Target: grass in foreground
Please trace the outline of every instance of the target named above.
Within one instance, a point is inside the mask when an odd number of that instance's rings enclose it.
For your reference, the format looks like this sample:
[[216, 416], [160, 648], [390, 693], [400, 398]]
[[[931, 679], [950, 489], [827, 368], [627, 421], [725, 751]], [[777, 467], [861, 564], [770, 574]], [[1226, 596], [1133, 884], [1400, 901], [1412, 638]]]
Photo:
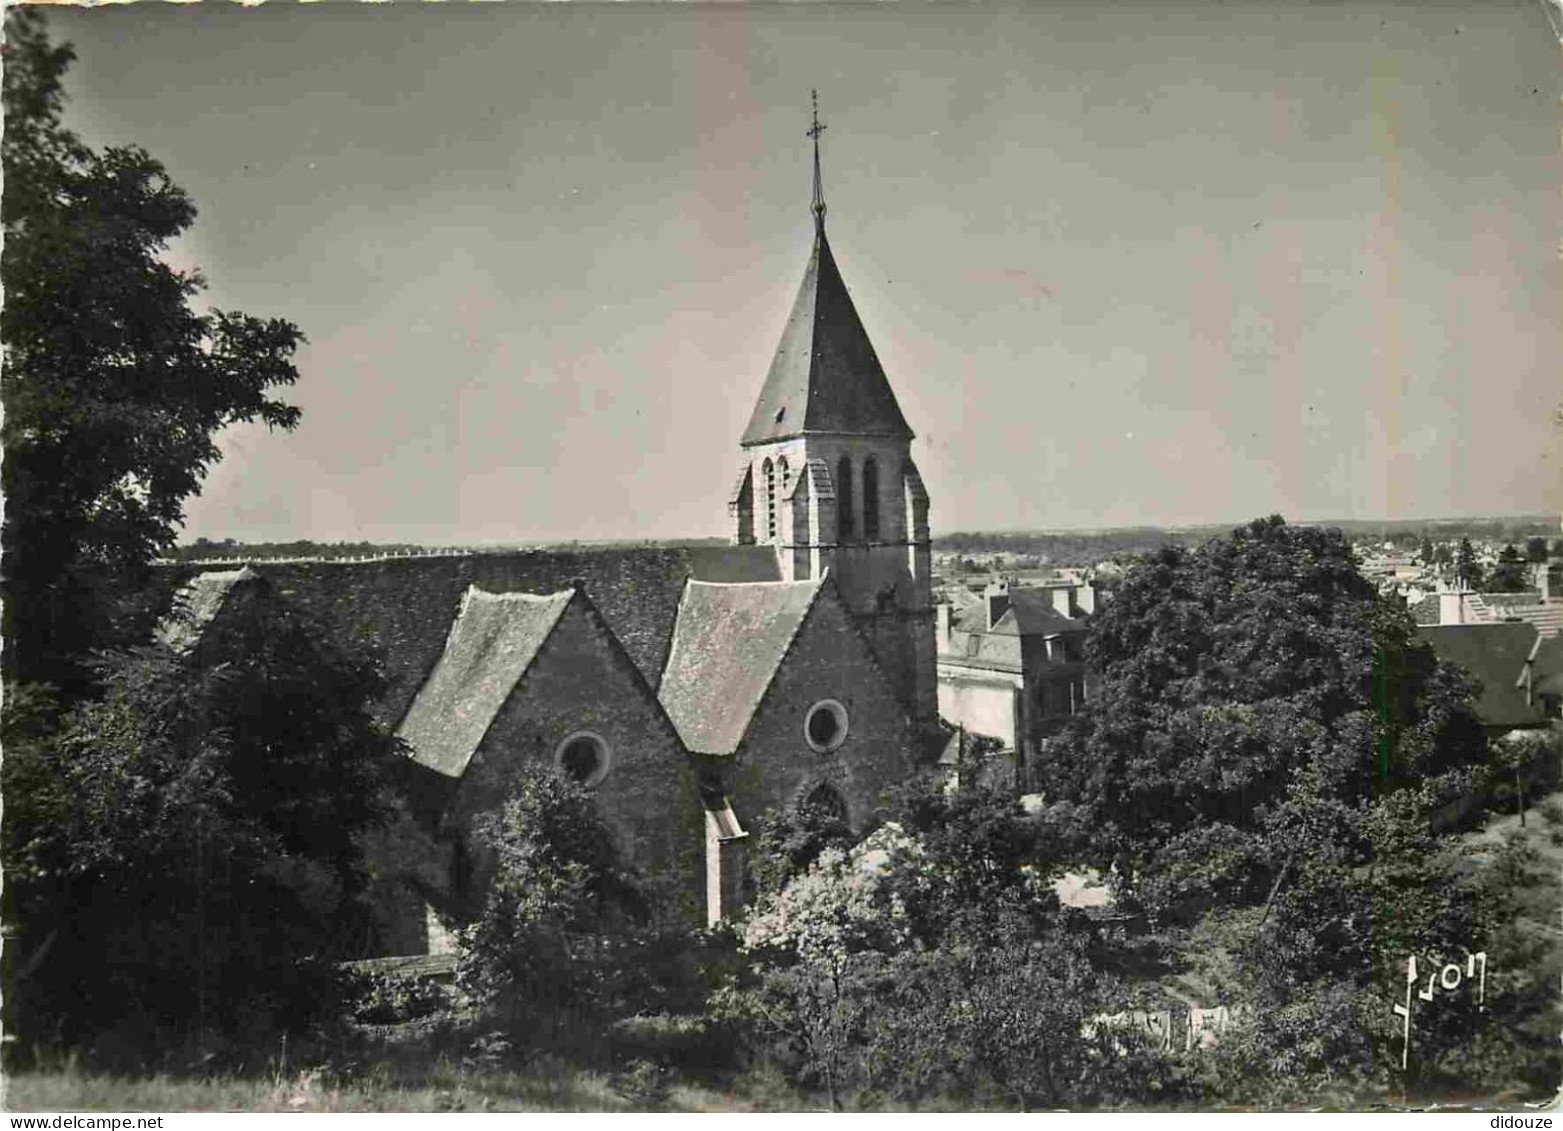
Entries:
[[310, 1112], [538, 1112], [565, 1111], [619, 1112], [655, 1110], [682, 1112], [739, 1112], [761, 1110], [803, 1110], [811, 1104], [768, 1073], [752, 1073], [735, 1083], [747, 1099], [688, 1082], [671, 1082], [649, 1094], [636, 1083], [563, 1066], [516, 1072], [476, 1070], [437, 1065], [422, 1082], [401, 1081], [392, 1070], [378, 1068], [346, 1080], [333, 1080], [317, 1069], [271, 1078], [218, 1077], [188, 1078], [164, 1075], [137, 1078], [91, 1074], [72, 1069], [21, 1072], [6, 1078], [3, 1105], [7, 1111], [181, 1111]]

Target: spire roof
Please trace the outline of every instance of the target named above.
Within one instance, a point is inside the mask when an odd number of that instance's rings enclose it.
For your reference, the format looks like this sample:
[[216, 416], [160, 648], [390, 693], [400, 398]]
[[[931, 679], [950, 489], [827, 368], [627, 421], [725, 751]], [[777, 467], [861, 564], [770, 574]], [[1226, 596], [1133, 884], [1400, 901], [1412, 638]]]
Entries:
[[913, 436], [847, 291], [825, 235], [822, 216], [817, 216], [815, 243], [800, 288], [742, 442], [745, 446], [810, 433], [837, 433], [891, 436], [909, 439]]
[[811, 433], [828, 433], [889, 436], [910, 439], [913, 435], [903, 416], [833, 258], [824, 228], [826, 211], [820, 165], [820, 137], [826, 127], [819, 121], [817, 91], [812, 91], [813, 121], [806, 135], [813, 140], [813, 190], [811, 208], [814, 217], [815, 241], [802, 283], [760, 395], [741, 442], [745, 446]]

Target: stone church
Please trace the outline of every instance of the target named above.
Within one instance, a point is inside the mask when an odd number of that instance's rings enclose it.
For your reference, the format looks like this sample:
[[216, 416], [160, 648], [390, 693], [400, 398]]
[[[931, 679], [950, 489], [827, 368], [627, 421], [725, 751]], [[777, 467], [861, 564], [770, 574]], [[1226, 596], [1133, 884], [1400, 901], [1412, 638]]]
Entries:
[[397, 557], [361, 562], [255, 562], [241, 570], [208, 570], [189, 583], [187, 606], [203, 623], [217, 620], [229, 595], [250, 584], [306, 608], [345, 639], [373, 647], [384, 660], [390, 689], [375, 710], [407, 743], [401, 818], [367, 845], [383, 919], [373, 949], [380, 954], [419, 954], [442, 949], [445, 927], [480, 898], [483, 863], [473, 840], [474, 822], [500, 806], [519, 766], [545, 765], [592, 788], [627, 860], [674, 880], [714, 923], [742, 903], [746, 826], [766, 810], [807, 803], [831, 807], [860, 829], [883, 807], [886, 791], [938, 755], [937, 687], [927, 494], [911, 453], [912, 434], [849, 295], [826, 236], [815, 121], [814, 241], [797, 295], [739, 446], [743, 456], [727, 500], [731, 545]]

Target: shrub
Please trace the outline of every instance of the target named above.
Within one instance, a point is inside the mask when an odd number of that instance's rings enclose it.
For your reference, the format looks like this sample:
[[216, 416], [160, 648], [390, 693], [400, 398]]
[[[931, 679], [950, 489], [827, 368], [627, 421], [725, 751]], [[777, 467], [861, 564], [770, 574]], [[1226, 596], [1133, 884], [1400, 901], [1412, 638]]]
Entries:
[[348, 997], [350, 1014], [356, 1021], [373, 1024], [394, 1024], [423, 1018], [450, 1007], [452, 1003], [449, 991], [432, 978], [378, 971], [369, 973], [356, 973], [349, 976]]

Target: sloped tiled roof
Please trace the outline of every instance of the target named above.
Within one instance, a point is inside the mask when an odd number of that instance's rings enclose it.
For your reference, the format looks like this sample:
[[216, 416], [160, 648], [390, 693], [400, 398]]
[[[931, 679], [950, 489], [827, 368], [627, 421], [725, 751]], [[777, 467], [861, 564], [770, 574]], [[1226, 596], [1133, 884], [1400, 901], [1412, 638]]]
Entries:
[[778, 581], [782, 573], [774, 546], [700, 545], [694, 546], [574, 547], [427, 556], [405, 556], [369, 561], [255, 562], [252, 567], [286, 600], [310, 612], [342, 640], [374, 647], [384, 659], [388, 687], [373, 713], [387, 725], [397, 726], [439, 659], [464, 593], [473, 584], [488, 592], [553, 593], [570, 587], [578, 580], [650, 686], [654, 688], [665, 665], [680, 598], [687, 578], [726, 582]]
[[740, 470], [730, 491], [728, 500], [730, 504], [739, 502], [745, 490], [749, 488], [752, 476], [752, 465], [746, 462]]
[[195, 575], [181, 589], [169, 614], [159, 623], [155, 634], [158, 640], [178, 651], [188, 650], [198, 643], [206, 629], [218, 614], [236, 585], [256, 580], [259, 575], [247, 566], [237, 570], [207, 572]]
[[814, 432], [865, 434], [912, 438], [911, 432], [840, 275], [822, 227], [817, 228], [814, 246], [797, 297], [741, 443], [748, 445]]
[[413, 760], [450, 778], [460, 777], [516, 683], [523, 677], [575, 594], [573, 589], [540, 597], [523, 593], [494, 594], [473, 587], [467, 590], [441, 656], [397, 731], [410, 744]]
[[1563, 635], [1537, 635], [1536, 644], [1531, 653], [1533, 689], [1538, 693], [1563, 694]]
[[1525, 692], [1516, 684], [1536, 640], [1536, 629], [1527, 623], [1490, 623], [1418, 627], [1418, 635], [1429, 643], [1441, 660], [1457, 665], [1479, 680], [1483, 687], [1475, 708], [1483, 722], [1490, 726], [1523, 725], [1542, 721], [1539, 707], [1526, 702]]
[[1067, 617], [1059, 613], [1053, 605], [1052, 590], [1011, 588], [1008, 594], [1010, 601], [1009, 608], [1000, 618], [991, 631], [999, 634], [1029, 636], [1048, 636], [1087, 632], [1088, 627], [1084, 619]]
[[688, 581], [681, 603], [658, 696], [689, 751], [708, 754], [731, 754], [736, 750], [765, 691], [825, 582], [821, 579], [802, 582], [727, 584]]

